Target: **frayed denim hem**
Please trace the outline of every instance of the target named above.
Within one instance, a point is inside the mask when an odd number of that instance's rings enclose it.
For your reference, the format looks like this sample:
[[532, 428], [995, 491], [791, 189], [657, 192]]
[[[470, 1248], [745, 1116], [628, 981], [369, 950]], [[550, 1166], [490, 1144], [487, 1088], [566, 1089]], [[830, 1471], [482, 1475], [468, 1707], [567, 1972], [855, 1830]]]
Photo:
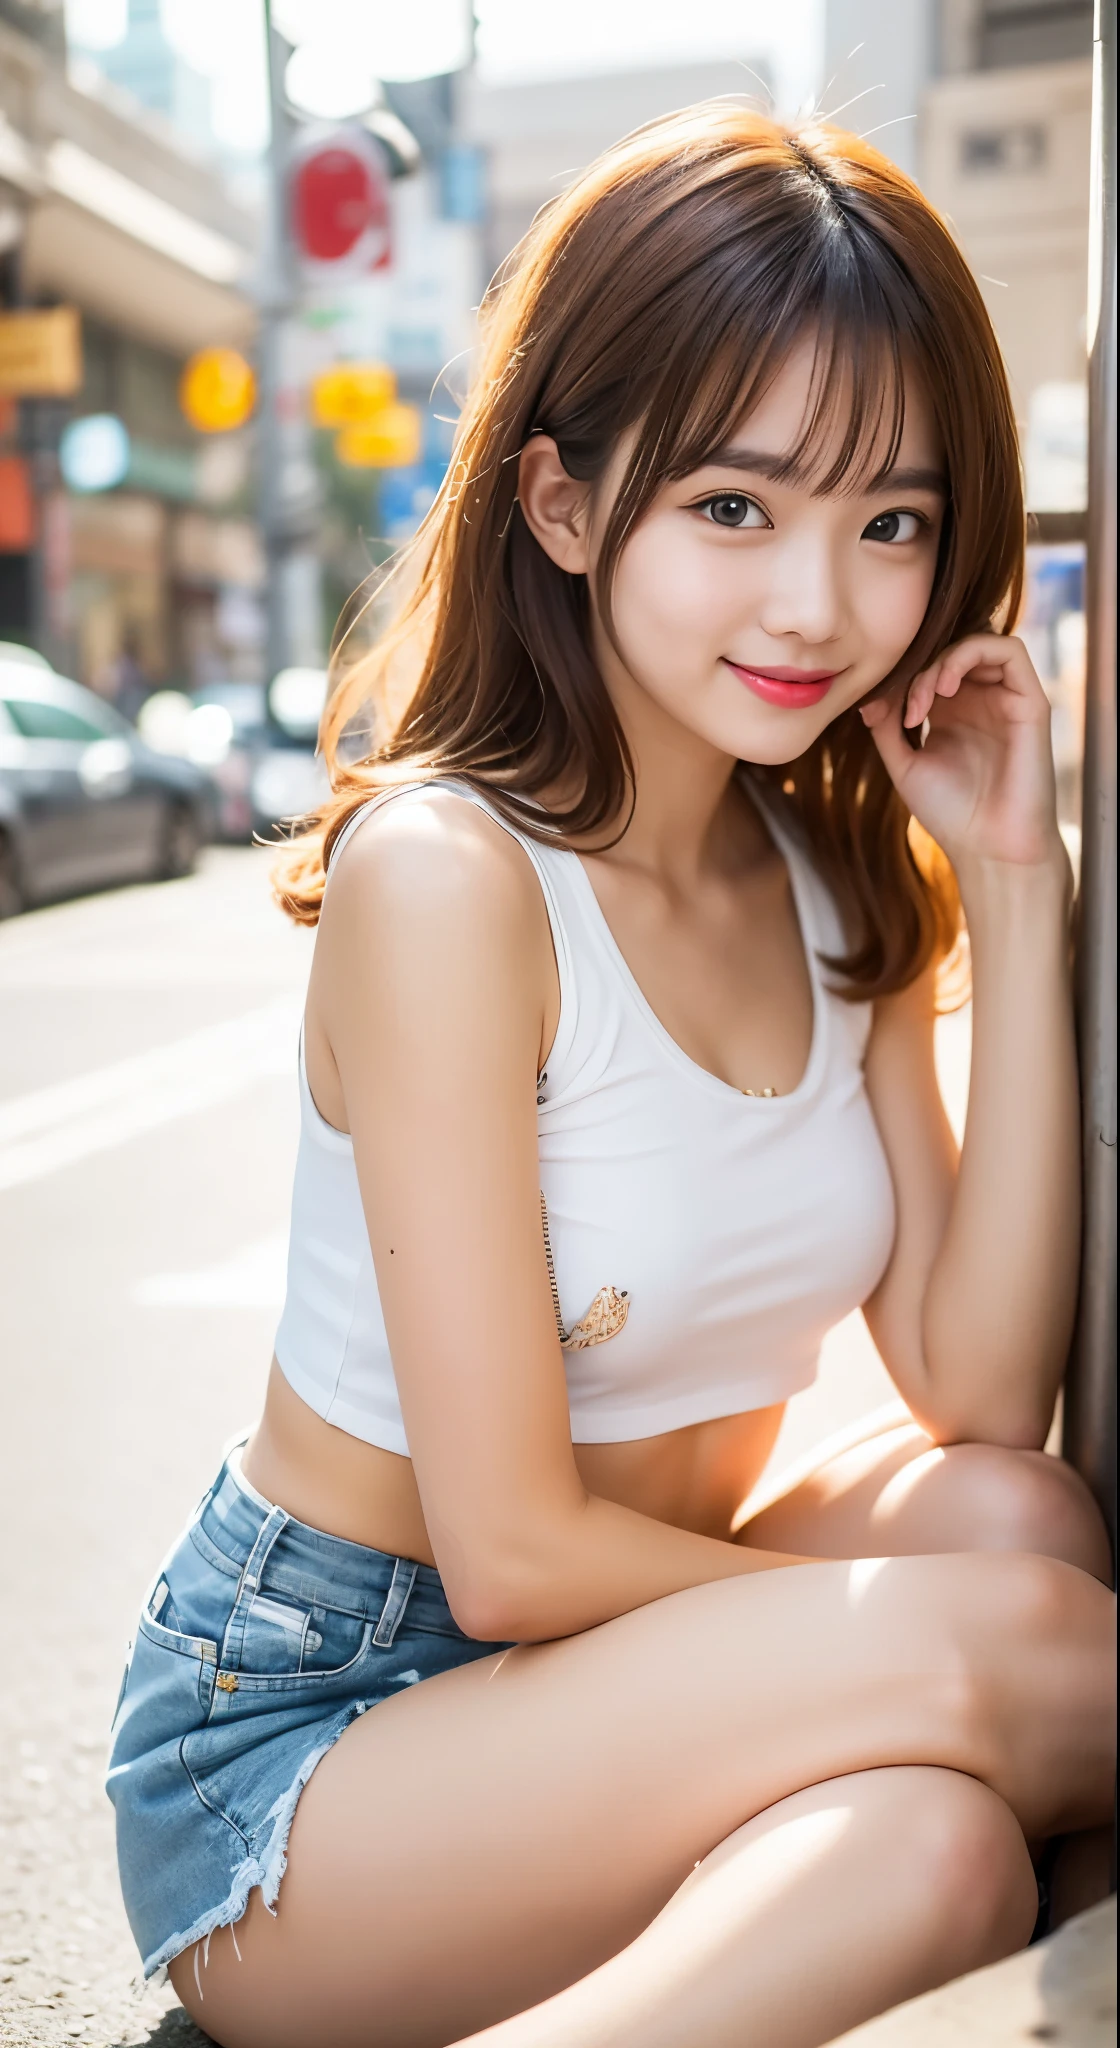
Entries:
[[[237, 1922], [245, 1914], [252, 1889], [260, 1887], [265, 1908], [274, 1913], [280, 1885], [287, 1867], [287, 1844], [298, 1801], [317, 1765], [356, 1718], [366, 1711], [367, 1702], [356, 1702], [343, 1713], [329, 1736], [305, 1757], [294, 1780], [269, 1811], [258, 1833], [270, 1828], [264, 1854], [246, 1857], [233, 1874], [230, 1891], [222, 1903], [201, 1915], [190, 1928], [169, 1938], [142, 1966], [144, 1983], [166, 1983], [169, 1963], [197, 1943], [204, 1943], [203, 1968], [208, 1960], [209, 1941], [214, 1933]], [[196, 1954], [195, 1972], [198, 1979], [198, 1959]]]

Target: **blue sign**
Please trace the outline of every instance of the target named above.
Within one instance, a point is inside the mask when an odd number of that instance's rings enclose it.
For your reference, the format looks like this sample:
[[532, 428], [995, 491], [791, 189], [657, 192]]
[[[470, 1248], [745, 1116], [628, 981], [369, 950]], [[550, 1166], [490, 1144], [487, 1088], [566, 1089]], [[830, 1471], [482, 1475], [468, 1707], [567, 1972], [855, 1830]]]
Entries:
[[378, 476], [374, 512], [374, 530], [378, 538], [400, 544], [416, 531], [435, 499], [446, 472], [446, 461], [429, 457], [414, 465], [381, 471]]
[[88, 494], [110, 489], [124, 480], [129, 468], [131, 453], [129, 435], [122, 421], [114, 415], [106, 413], [86, 416], [68, 423], [61, 435], [59, 453], [60, 469], [65, 482], [74, 492]]
[[483, 150], [475, 144], [457, 143], [444, 148], [440, 158], [440, 212], [445, 219], [471, 223], [481, 222], [486, 216], [486, 162]]
[[1085, 611], [1085, 548], [1083, 543], [1064, 543], [1055, 545], [1032, 545], [1028, 551], [1028, 598], [1026, 622], [1033, 626], [1052, 625], [1063, 613]]

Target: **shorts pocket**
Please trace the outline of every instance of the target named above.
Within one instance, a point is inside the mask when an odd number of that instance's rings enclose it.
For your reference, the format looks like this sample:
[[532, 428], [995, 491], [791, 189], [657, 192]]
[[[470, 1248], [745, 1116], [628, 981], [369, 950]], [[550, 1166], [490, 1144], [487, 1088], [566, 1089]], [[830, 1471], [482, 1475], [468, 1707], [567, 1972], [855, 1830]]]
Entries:
[[[199, 1704], [206, 1712], [211, 1702], [220, 1646], [215, 1638], [192, 1633], [182, 1626], [166, 1576], [161, 1577], [141, 1612], [138, 1627], [138, 1637], [154, 1648], [197, 1665], [197, 1691]], [[128, 1684], [128, 1675], [126, 1671], [125, 1690]]]
[[274, 1691], [307, 1688], [310, 1695], [351, 1673], [367, 1652], [374, 1625], [361, 1617], [315, 1606], [300, 1607], [265, 1591], [255, 1594], [247, 1610], [240, 1655], [235, 1668], [223, 1669], [218, 1681], [220, 1690], [226, 1690], [225, 1679], [237, 1677], [237, 1689]]
[[142, 1757], [162, 1753], [168, 1759], [175, 1754], [183, 1731], [205, 1727], [212, 1706], [217, 1665], [217, 1646], [199, 1639], [193, 1642], [153, 1623], [145, 1613], [140, 1621], [113, 1722], [110, 1741], [109, 1791], [114, 1796], [114, 1782], [121, 1769]]
[[161, 1577], [141, 1612], [139, 1630], [152, 1642], [175, 1653], [204, 1661], [216, 1662], [218, 1652], [217, 1639], [192, 1633], [182, 1625], [166, 1577]]

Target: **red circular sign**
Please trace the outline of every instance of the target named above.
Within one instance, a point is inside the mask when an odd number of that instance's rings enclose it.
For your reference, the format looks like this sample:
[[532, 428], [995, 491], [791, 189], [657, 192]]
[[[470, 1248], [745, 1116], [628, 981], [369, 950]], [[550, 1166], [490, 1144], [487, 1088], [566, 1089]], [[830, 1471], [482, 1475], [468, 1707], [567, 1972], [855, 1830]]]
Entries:
[[371, 233], [388, 241], [389, 215], [387, 184], [370, 155], [345, 145], [331, 144], [308, 154], [294, 170], [291, 189], [292, 221], [295, 236], [304, 255], [312, 261], [331, 263], [349, 257], [363, 238]]

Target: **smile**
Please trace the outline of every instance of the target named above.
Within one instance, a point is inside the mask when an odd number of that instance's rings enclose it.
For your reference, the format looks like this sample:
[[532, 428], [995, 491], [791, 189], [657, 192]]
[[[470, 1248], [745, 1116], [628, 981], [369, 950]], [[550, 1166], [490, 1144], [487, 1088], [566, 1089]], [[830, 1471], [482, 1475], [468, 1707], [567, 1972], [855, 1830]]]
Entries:
[[723, 656], [725, 663], [737, 677], [763, 701], [784, 708], [807, 708], [822, 701], [839, 671], [800, 669], [789, 667], [762, 670], [742, 665]]

